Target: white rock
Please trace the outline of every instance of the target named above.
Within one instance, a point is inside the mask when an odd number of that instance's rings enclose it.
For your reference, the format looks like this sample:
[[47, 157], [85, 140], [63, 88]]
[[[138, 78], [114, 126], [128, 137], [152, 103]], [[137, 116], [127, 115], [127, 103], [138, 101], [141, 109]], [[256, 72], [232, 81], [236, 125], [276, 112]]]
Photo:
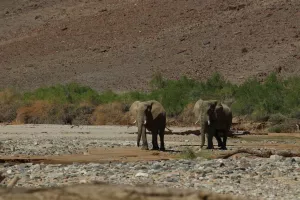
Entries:
[[270, 159], [277, 161], [284, 159], [283, 158], [283, 156], [277, 155], [272, 155], [271, 154]]
[[80, 184], [84, 184], [87, 183], [87, 180], [84, 179], [79, 181]]
[[149, 175], [147, 173], [139, 172], [134, 176], [137, 177], [148, 177]]
[[6, 173], [9, 174], [13, 173], [12, 172], [11, 168], [10, 170], [9, 168]]

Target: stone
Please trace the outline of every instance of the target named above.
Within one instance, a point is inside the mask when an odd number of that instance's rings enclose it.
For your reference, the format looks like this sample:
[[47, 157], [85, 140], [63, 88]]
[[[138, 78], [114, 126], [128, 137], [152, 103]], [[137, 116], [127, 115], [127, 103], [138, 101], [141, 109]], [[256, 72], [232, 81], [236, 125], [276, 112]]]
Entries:
[[64, 176], [64, 173], [59, 172], [57, 173], [52, 173], [48, 174], [47, 178], [49, 178], [56, 179], [61, 177]]
[[282, 176], [282, 172], [280, 170], [276, 169], [277, 170], [273, 170], [271, 173], [274, 178], [277, 178]]
[[158, 169], [162, 168], [161, 164], [157, 163], [156, 163], [152, 165], [153, 170], [154, 169]]
[[87, 181], [86, 179], [83, 179], [79, 181], [80, 184], [84, 184], [88, 182]]
[[279, 155], [271, 155], [270, 158], [272, 160], [278, 161], [283, 160], [284, 157]]
[[134, 176], [137, 177], [148, 177], [149, 176], [148, 173], [139, 172]]

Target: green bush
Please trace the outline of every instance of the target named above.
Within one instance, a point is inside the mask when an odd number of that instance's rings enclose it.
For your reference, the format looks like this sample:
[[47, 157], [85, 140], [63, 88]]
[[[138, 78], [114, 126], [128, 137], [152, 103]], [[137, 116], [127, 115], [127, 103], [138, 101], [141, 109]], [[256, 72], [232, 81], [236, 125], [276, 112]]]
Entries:
[[275, 114], [270, 115], [270, 117], [268, 121], [269, 121], [273, 124], [277, 124], [282, 123], [288, 118], [280, 113], [277, 113]]
[[267, 112], [261, 111], [254, 111], [251, 115], [251, 117], [250, 117], [253, 121], [260, 122], [264, 122], [268, 121], [270, 116], [269, 116]]
[[194, 153], [193, 149], [189, 148], [185, 148], [181, 154], [181, 156], [180, 157], [184, 159], [193, 159], [197, 158], [197, 156], [195, 152]]
[[268, 132], [275, 133], [281, 133], [283, 130], [283, 126], [281, 125], [277, 125], [270, 127], [268, 130]]
[[286, 120], [284, 116], [300, 119], [300, 77], [291, 77], [284, 80], [279, 78], [273, 73], [269, 75], [263, 83], [254, 78], [250, 78], [240, 85], [233, 84], [227, 81], [220, 74], [216, 73], [205, 81], [199, 81], [188, 78], [184, 76], [177, 80], [173, 80], [165, 79], [160, 73], [156, 72], [150, 82], [151, 92], [142, 92], [134, 91], [118, 94], [111, 91], [107, 91], [99, 93], [91, 88], [76, 83], [62, 84], [37, 89], [31, 92], [19, 93], [12, 90], [6, 90], [0, 91], [0, 104], [10, 110], [8, 113], [3, 115], [0, 120], [10, 119], [15, 116], [16, 105], [26, 105], [36, 101], [41, 100], [61, 105], [73, 105], [77, 108], [82, 104], [94, 107], [100, 104], [105, 104], [113, 102], [121, 102], [129, 107], [132, 102], [138, 100], [142, 101], [153, 99], [162, 103], [166, 110], [169, 117], [178, 116], [188, 104], [195, 102], [200, 98], [204, 100], [210, 99], [214, 99], [230, 103], [234, 116], [243, 115], [251, 116], [251, 119], [258, 121], [265, 121], [269, 120], [274, 124], [282, 123]]
[[76, 104], [82, 102], [88, 102], [94, 104], [99, 104], [101, 101], [99, 94], [97, 92], [86, 86], [82, 86], [76, 83], [71, 83], [69, 84], [63, 85], [59, 84], [54, 86], [42, 88], [40, 88], [32, 92], [27, 92], [23, 94], [23, 100], [26, 102], [34, 101], [39, 100], [45, 100], [50, 102], [61, 103], [61, 104], [66, 103]]

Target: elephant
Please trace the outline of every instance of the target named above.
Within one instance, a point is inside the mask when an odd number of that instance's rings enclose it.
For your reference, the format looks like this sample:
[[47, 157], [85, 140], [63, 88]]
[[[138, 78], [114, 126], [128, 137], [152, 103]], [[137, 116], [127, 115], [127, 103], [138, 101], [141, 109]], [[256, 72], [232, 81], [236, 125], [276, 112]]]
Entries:
[[[218, 142], [218, 146], [222, 148], [220, 149], [226, 150], [227, 137], [229, 133], [232, 122], [232, 111], [227, 105], [216, 100], [204, 100], [200, 99], [195, 103], [193, 111], [195, 116], [197, 120], [195, 124], [200, 122], [201, 130], [200, 129], [201, 135], [201, 143], [200, 147], [203, 148], [205, 141], [205, 134], [208, 140], [207, 149], [213, 149], [213, 136], [215, 136]], [[223, 134], [223, 142], [221, 139], [219, 134], [221, 131]]]
[[[163, 106], [157, 101], [153, 100], [148, 100], [150, 101], [142, 101], [144, 102], [138, 101], [134, 102], [129, 109], [132, 115], [135, 117], [137, 126], [138, 128], [137, 145], [139, 148], [141, 137], [142, 139], [142, 150], [148, 150], [148, 144], [146, 134], [146, 129], [151, 132], [152, 136], [152, 142], [153, 146], [152, 150], [158, 150], [165, 151], [164, 138], [165, 131], [166, 125], [166, 112]], [[160, 139], [160, 148], [159, 148], [157, 140], [157, 135], [159, 135]]]

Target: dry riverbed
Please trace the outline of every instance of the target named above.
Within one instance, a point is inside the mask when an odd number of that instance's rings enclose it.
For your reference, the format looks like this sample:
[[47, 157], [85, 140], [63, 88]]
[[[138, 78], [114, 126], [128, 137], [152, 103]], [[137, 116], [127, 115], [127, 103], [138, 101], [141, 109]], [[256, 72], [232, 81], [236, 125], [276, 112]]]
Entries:
[[[300, 199], [300, 190], [299, 186], [300, 174], [300, 161], [299, 157], [285, 158], [276, 155], [269, 158], [260, 158], [242, 155], [234, 156], [228, 159], [207, 159], [209, 154], [221, 152], [217, 149], [213, 151], [205, 150], [198, 152], [200, 137], [193, 135], [166, 135], [165, 139], [167, 152], [149, 151], [142, 151], [136, 147], [136, 135], [131, 133], [136, 131], [136, 127], [108, 126], [83, 126], [43, 125], [0, 125], [1, 157], [0, 169], [7, 178], [3, 183], [17, 175], [21, 178], [16, 186], [23, 187], [48, 187], [66, 185], [77, 183], [86, 183], [94, 181], [102, 181], [112, 183], [121, 183], [133, 185], [138, 184], [146, 184], [164, 187], [203, 189], [223, 194], [232, 194], [250, 199]], [[254, 149], [271, 149], [299, 151], [300, 137], [296, 134], [279, 134], [275, 135], [247, 135], [236, 138], [229, 138], [228, 148], [233, 150], [242, 147]], [[193, 160], [185, 158], [182, 153], [187, 147], [193, 150], [199, 157]], [[171, 127], [175, 131], [182, 131], [196, 129], [193, 127], [181, 128]], [[151, 148], [151, 136], [147, 135], [149, 144]]]

